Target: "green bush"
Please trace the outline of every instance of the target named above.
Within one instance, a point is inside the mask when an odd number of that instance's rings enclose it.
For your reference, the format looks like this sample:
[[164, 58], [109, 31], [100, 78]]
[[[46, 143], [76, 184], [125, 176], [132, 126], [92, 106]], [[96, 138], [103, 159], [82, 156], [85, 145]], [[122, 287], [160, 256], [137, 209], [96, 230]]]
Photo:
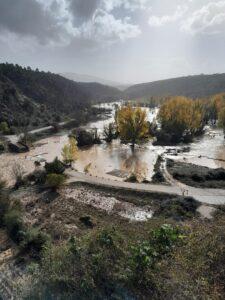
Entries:
[[132, 270], [131, 275], [131, 279], [134, 284], [144, 285], [145, 286], [149, 284], [147, 280], [149, 268], [154, 269], [155, 265], [162, 259], [164, 255], [168, 254], [173, 248], [183, 237], [180, 233], [179, 229], [176, 226], [175, 228], [168, 224], [164, 224], [159, 228], [156, 229], [151, 233], [149, 241], [143, 241], [138, 243], [131, 247], [131, 256], [129, 261], [130, 269]]
[[54, 174], [48, 174], [46, 179], [46, 183], [47, 187], [51, 188], [52, 190], [56, 190], [63, 186], [65, 182], [65, 175], [61, 174], [57, 174], [53, 173]]
[[22, 238], [24, 227], [23, 221], [22, 219], [22, 215], [20, 211], [15, 209], [12, 209], [7, 212], [4, 217], [4, 224], [6, 227], [10, 237], [16, 242], [20, 242]]
[[22, 253], [29, 253], [31, 257], [36, 258], [40, 258], [40, 253], [43, 249], [46, 244], [50, 241], [50, 237], [46, 233], [42, 232], [36, 228], [30, 228], [32, 229], [28, 229], [25, 234], [23, 240], [20, 245], [21, 254]]
[[55, 173], [56, 174], [63, 174], [65, 170], [65, 167], [63, 163], [56, 157], [53, 161], [54, 162], [46, 163], [45, 166], [46, 172], [49, 174]]
[[1, 122], [0, 125], [0, 131], [1, 133], [6, 135], [9, 134], [10, 134], [10, 130], [7, 122]]
[[174, 227], [170, 225], [166, 224], [164, 224], [159, 228], [155, 230], [152, 232], [152, 236], [149, 242], [153, 245], [158, 256], [161, 257], [171, 251], [174, 246], [175, 246], [177, 242], [183, 239], [183, 235], [181, 234], [179, 229], [178, 227]]
[[41, 184], [39, 185], [45, 184], [47, 176], [47, 174], [45, 170], [41, 170], [37, 169], [35, 170], [27, 176], [27, 179], [30, 181], [35, 183], [36, 184]]

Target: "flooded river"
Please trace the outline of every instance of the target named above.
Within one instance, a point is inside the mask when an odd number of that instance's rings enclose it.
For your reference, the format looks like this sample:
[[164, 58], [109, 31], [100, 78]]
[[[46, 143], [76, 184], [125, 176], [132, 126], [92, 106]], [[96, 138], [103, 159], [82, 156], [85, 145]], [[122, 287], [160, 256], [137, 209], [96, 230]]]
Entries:
[[[221, 167], [225, 167], [225, 144], [222, 131], [209, 129], [204, 136], [195, 140], [190, 146], [190, 152], [178, 153], [176, 152], [184, 147], [180, 146], [172, 147], [153, 146], [151, 141], [141, 146], [137, 146], [133, 154], [129, 145], [122, 145], [119, 140], [115, 140], [110, 144], [104, 143], [79, 150], [79, 157], [74, 166], [77, 170], [83, 172], [85, 167], [90, 163], [89, 173], [94, 176], [108, 178], [118, 180], [122, 180], [132, 172], [138, 173], [140, 177], [150, 180], [153, 174], [153, 168], [159, 154], [166, 153], [165, 156], [184, 161], [213, 168]], [[61, 157], [61, 149], [68, 140], [68, 132], [62, 132], [52, 136], [41, 140], [36, 143], [29, 153], [21, 154], [13, 154], [5, 153], [0, 156], [0, 167], [2, 175], [10, 184], [12, 180], [12, 166], [19, 161], [27, 173], [34, 169], [34, 160], [41, 159], [48, 161], [52, 161], [56, 156]], [[87, 128], [97, 128], [101, 134], [105, 124], [112, 122], [114, 118], [114, 114], [112, 110], [112, 114], [102, 120], [90, 123], [85, 126]], [[156, 118], [157, 109], [151, 110], [147, 109], [148, 114], [148, 118], [151, 122], [155, 116]], [[105, 105], [101, 105], [107, 107], [109, 106], [113, 108], [113, 105]], [[170, 148], [173, 153], [167, 153]]]

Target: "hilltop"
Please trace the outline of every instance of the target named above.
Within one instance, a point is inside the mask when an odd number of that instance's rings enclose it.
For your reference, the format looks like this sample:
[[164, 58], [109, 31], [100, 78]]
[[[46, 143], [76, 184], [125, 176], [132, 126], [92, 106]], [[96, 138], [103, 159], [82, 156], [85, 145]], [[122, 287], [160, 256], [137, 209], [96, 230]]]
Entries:
[[129, 98], [138, 98], [156, 96], [162, 97], [163, 96], [184, 96], [188, 97], [197, 98], [205, 97], [223, 92], [225, 91], [225, 74], [214, 74], [212, 75], [198, 75], [182, 77], [152, 82], [146, 83], [138, 84], [131, 86], [124, 91], [125, 95]]
[[83, 74], [73, 73], [65, 72], [67, 73], [60, 73], [60, 75], [68, 79], [72, 80], [76, 82], [91, 83], [99, 83], [103, 85], [114, 87], [122, 91], [129, 87], [130, 86], [129, 84], [125, 84], [110, 80], [109, 80], [95, 76]]

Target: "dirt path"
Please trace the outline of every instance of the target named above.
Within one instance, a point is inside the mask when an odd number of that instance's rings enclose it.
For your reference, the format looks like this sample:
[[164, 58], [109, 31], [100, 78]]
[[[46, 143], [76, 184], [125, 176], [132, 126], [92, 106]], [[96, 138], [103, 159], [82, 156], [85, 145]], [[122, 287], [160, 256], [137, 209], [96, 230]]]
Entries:
[[84, 182], [96, 185], [110, 187], [123, 188], [140, 191], [155, 192], [180, 195], [186, 195], [194, 197], [197, 200], [203, 203], [219, 205], [221, 204], [225, 204], [225, 190], [219, 189], [204, 189], [187, 186], [176, 181], [171, 178], [169, 173], [165, 169], [166, 178], [171, 184], [170, 186], [162, 185], [135, 183], [124, 182], [92, 176], [72, 170], [67, 170], [67, 174], [71, 177], [68, 179], [68, 183], [77, 182]]

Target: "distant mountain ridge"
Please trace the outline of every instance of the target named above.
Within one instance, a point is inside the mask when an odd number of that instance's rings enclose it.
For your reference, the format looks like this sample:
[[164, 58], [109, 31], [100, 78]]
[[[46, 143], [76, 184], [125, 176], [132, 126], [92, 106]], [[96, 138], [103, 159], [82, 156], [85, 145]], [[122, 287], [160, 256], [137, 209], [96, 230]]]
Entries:
[[59, 75], [48, 72], [44, 72], [37, 70], [33, 70], [16, 65], [6, 63], [0, 65], [0, 122], [6, 121], [12, 127], [27, 127], [31, 128], [36, 127], [45, 126], [50, 123], [57, 122], [69, 116], [78, 121], [85, 121], [91, 113], [91, 105], [95, 103], [117, 101], [121, 99], [127, 100], [155, 96], [179, 96], [183, 95], [188, 97], [199, 98], [225, 92], [225, 74], [203, 75], [190, 76], [134, 85], [122, 91], [114, 87], [94, 82], [76, 82]]
[[0, 64], [0, 122], [6, 121], [11, 126], [29, 127], [34, 127], [60, 121], [60, 118], [70, 116], [77, 120], [84, 121], [87, 115], [90, 110], [91, 104], [103, 101], [105, 102], [119, 100], [122, 92], [115, 88], [106, 86], [96, 83], [78, 83], [67, 79], [59, 75], [48, 72], [40, 72], [38, 69], [34, 71], [30, 67], [24, 68], [20, 66], [6, 63], [7, 64]]
[[129, 87], [131, 85], [129, 84], [121, 84], [121, 83], [105, 79], [95, 76], [88, 75], [84, 74], [72, 73], [67, 72], [58, 74], [68, 79], [72, 80], [76, 82], [87, 83], [97, 83], [108, 86], [114, 87], [122, 91]]
[[222, 74], [204, 75], [196, 75], [176, 78], [156, 81], [147, 83], [137, 84], [129, 87], [124, 91], [124, 95], [128, 98], [138, 98], [156, 96], [185, 96], [194, 98], [198, 98], [205, 97], [223, 92], [225, 92], [225, 75], [223, 72]]

